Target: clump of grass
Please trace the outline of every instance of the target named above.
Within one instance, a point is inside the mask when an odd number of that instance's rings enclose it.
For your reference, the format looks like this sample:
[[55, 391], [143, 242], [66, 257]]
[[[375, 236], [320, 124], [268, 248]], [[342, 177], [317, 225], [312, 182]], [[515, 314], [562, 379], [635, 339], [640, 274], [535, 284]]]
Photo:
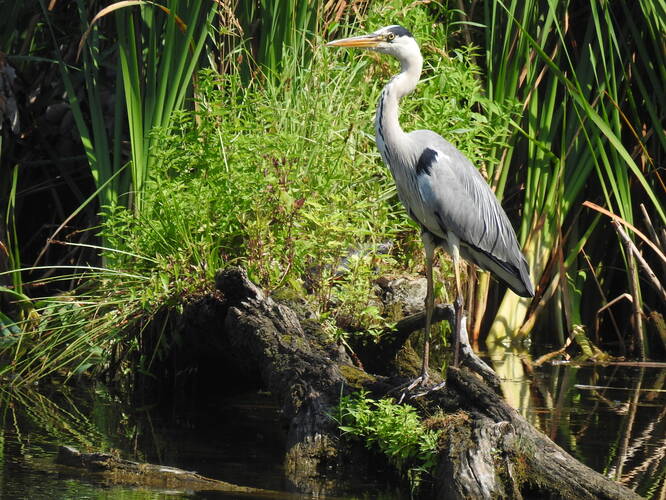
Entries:
[[398, 471], [406, 476], [413, 485], [418, 486], [426, 474], [430, 474], [437, 462], [439, 436], [441, 431], [425, 427], [414, 407], [407, 405], [400, 405], [389, 399], [374, 400], [369, 398], [367, 391], [341, 397], [335, 418], [341, 431], [362, 440], [367, 448], [382, 452]]
[[[513, 1], [484, 3], [485, 51], [489, 95], [497, 102], [516, 101], [523, 103], [521, 112], [509, 130], [508, 145], [494, 153], [503, 159], [492, 174], [495, 191], [503, 197], [512, 184], [525, 184], [519, 235], [539, 297], [538, 305], [509, 293], [503, 297], [488, 337], [490, 343], [507, 342], [521, 338], [531, 330], [543, 306], [550, 301], [554, 329], [562, 344], [578, 324], [591, 323], [604, 303], [612, 303], [614, 294], [626, 292], [625, 284], [616, 285], [616, 272], [623, 266], [630, 283], [637, 279], [630, 256], [619, 244], [611, 245], [597, 214], [580, 208], [582, 201], [593, 200], [631, 224], [642, 200], [655, 219], [666, 220], [662, 183], [652, 158], [662, 156], [666, 137], [656, 111], [664, 108], [663, 92], [653, 92], [646, 81], [656, 81], [656, 68], [662, 68], [663, 54], [661, 37], [653, 37], [664, 18], [653, 13], [664, 8], [651, 1], [599, 5], [591, 1], [583, 8], [576, 2]], [[632, 299], [636, 305], [651, 296], [640, 292]], [[477, 300], [485, 304], [487, 289], [480, 289]], [[640, 345], [647, 349], [640, 328], [636, 328]], [[624, 262], [619, 267], [614, 259]]]
[[[212, 286], [207, 282], [197, 281], [197, 274], [181, 276], [181, 283], [169, 285], [179, 276], [170, 276], [165, 268], [141, 275], [108, 268], [89, 268], [84, 272], [60, 276], [50, 281], [80, 280], [81, 285], [73, 291], [53, 296], [20, 299], [20, 307], [28, 313], [18, 316], [11, 328], [0, 331], [0, 376], [15, 386], [32, 384], [43, 378], [54, 375], [69, 377], [105, 371], [106, 375], [129, 375], [134, 371], [149, 371], [158, 349], [163, 351], [169, 338], [161, 338], [154, 353], [141, 357], [142, 334], [163, 311], [162, 318], [181, 311], [184, 304], [191, 300], [194, 292]], [[139, 362], [130, 366], [123, 362], [132, 357]], [[148, 259], [137, 255], [138, 260]]]
[[[234, 261], [247, 267], [253, 279], [269, 290], [285, 286], [309, 293], [321, 312], [339, 306], [346, 316], [359, 314], [376, 319], [373, 309], [366, 309], [373, 289], [367, 284], [376, 276], [420, 267], [421, 255], [417, 229], [408, 219], [397, 198], [392, 179], [381, 162], [374, 141], [373, 118], [376, 100], [383, 85], [393, 71], [365, 56], [336, 53], [317, 47], [305, 68], [297, 56], [288, 53], [282, 78], [278, 81], [261, 79], [244, 82], [237, 70], [224, 75], [204, 71], [199, 81], [199, 113], [183, 113], [178, 121], [160, 136], [155, 174], [146, 195], [149, 210], [138, 216], [124, 214], [121, 207], [109, 220], [104, 234], [113, 246], [141, 255], [170, 255], [185, 267], [201, 270], [211, 278], [216, 269]], [[459, 51], [452, 59], [441, 55], [445, 33], [424, 32], [424, 50], [430, 66], [427, 79], [405, 103], [405, 129], [414, 129], [431, 124], [473, 157], [478, 157], [499, 141], [510, 110], [501, 110], [484, 99], [470, 51]], [[422, 9], [403, 13], [416, 28], [428, 20]], [[430, 78], [430, 74], [446, 74], [451, 83]], [[389, 254], [376, 251], [387, 242], [393, 243]], [[118, 253], [123, 265], [135, 265]], [[349, 273], [340, 270], [351, 265], [355, 269]]]

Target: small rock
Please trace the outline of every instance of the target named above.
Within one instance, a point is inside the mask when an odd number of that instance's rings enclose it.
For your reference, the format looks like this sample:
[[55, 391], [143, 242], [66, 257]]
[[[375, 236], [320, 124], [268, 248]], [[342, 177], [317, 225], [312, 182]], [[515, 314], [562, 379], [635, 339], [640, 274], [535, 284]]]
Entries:
[[377, 281], [381, 292], [380, 296], [386, 310], [400, 311], [403, 317], [420, 312], [424, 310], [424, 303], [427, 292], [427, 281], [425, 277], [397, 277], [399, 278], [389, 279], [384, 278]]

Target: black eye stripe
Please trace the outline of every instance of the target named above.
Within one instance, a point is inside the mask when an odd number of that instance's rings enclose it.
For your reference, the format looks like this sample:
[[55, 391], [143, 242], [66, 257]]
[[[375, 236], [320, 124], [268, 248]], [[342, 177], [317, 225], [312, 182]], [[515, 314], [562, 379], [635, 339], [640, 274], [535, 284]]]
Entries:
[[395, 26], [390, 26], [387, 31], [397, 37], [397, 36], [408, 37], [413, 38], [412, 34], [406, 29], [402, 26], [394, 25]]

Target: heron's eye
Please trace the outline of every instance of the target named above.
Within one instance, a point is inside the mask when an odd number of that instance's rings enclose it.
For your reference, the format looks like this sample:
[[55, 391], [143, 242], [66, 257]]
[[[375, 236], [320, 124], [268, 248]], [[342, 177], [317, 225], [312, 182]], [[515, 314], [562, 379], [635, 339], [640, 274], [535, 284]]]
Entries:
[[395, 39], [395, 34], [393, 33], [389, 33], [388, 35], [387, 33], [386, 39], [389, 41], [391, 41]]

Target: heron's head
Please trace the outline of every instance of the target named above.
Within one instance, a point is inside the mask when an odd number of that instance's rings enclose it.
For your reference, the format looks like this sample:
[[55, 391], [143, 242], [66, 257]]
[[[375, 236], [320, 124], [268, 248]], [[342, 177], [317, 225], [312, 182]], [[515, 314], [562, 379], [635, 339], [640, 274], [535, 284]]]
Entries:
[[404, 63], [416, 59], [421, 59], [420, 51], [417, 43], [411, 33], [406, 29], [397, 25], [393, 25], [381, 28], [370, 34], [341, 39], [329, 42], [325, 46], [350, 47], [355, 47], [367, 49], [386, 54], [392, 55]]

